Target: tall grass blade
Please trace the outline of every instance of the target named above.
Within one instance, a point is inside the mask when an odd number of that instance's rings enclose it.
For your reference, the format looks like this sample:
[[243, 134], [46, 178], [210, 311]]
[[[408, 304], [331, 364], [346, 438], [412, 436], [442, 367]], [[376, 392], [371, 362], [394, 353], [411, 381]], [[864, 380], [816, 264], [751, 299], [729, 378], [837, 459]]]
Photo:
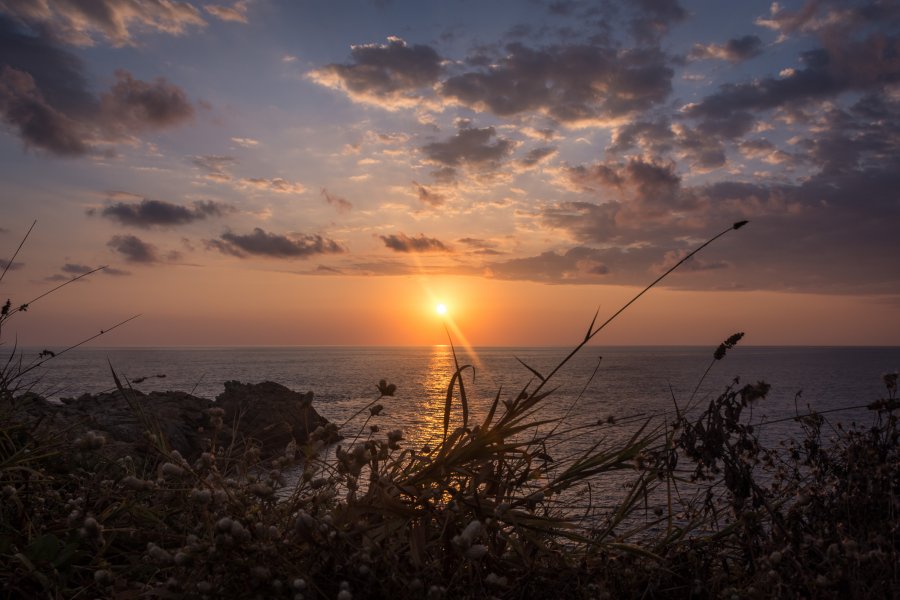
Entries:
[[9, 258], [3, 270], [2, 274], [0, 274], [0, 282], [1, 282], [10, 268], [21, 249], [36, 225], [36, 221], [35, 219], [24, 236], [11, 258]]

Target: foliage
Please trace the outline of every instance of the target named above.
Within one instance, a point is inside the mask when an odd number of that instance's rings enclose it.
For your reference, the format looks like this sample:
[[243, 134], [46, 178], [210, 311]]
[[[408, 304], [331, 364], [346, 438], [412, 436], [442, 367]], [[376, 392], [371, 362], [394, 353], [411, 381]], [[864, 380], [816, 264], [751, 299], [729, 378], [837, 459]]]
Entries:
[[[538, 384], [507, 398], [499, 389], [486, 415], [470, 414], [463, 376], [469, 366], [457, 364], [447, 390], [443, 439], [432, 447], [408, 448], [401, 431], [382, 431], [377, 420], [396, 386], [382, 379], [371, 402], [360, 410], [367, 420], [359, 432], [332, 446], [337, 426], [321, 427], [275, 456], [262, 456], [253, 445], [217, 446], [217, 429], [229, 427], [220, 408], [210, 409], [213, 442], [199, 457], [185, 457], [169, 449], [156, 426], [141, 414], [154, 451], [147, 455], [115, 455], [99, 433], [73, 436], [31, 416], [12, 392], [13, 369], [0, 382], [0, 489], [0, 578], [9, 597], [86, 597], [437, 598], [820, 597], [887, 597], [900, 586], [898, 572], [900, 461], [898, 454], [896, 375], [886, 376], [887, 397], [871, 405], [874, 422], [870, 429], [830, 429], [826, 416], [812, 412], [795, 416], [805, 436], [784, 448], [765, 448], [746, 411], [766, 398], [768, 385], [733, 383], [701, 410], [695, 394], [671, 421], [649, 420], [633, 425], [623, 442], [607, 441], [602, 432], [628, 426], [623, 418], [600, 419], [589, 428], [571, 428], [543, 416], [543, 405], [553, 396], [552, 379], [574, 352], [547, 376], [529, 367]], [[620, 482], [625, 489], [613, 507], [573, 508], [573, 494], [603, 480]], [[599, 441], [585, 452], [553, 461], [549, 451], [573, 436], [588, 435]], [[741, 340], [736, 333], [714, 351], [713, 364]], [[458, 402], [463, 422], [451, 428], [451, 410]], [[579, 349], [603, 328], [592, 322]], [[120, 394], [131, 393], [116, 377]]]

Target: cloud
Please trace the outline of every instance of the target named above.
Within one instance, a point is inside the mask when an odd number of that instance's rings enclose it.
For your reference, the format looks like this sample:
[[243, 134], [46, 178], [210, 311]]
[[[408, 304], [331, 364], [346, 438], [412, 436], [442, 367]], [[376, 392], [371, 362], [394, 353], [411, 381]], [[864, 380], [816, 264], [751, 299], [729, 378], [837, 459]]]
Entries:
[[16, 130], [27, 146], [41, 148], [59, 156], [80, 156], [89, 152], [89, 139], [93, 138], [93, 133], [80, 123], [70, 118], [47, 103], [36, 86], [34, 80], [29, 74], [4, 65], [0, 71], [0, 114], [5, 122]]
[[82, 275], [87, 273], [93, 270], [93, 267], [90, 266], [72, 263], [65, 263], [61, 269], [65, 273], [73, 275]]
[[670, 122], [665, 117], [654, 120], [638, 120], [632, 121], [614, 130], [613, 141], [608, 150], [613, 153], [621, 153], [635, 147], [639, 148], [652, 156], [663, 156], [672, 150], [675, 136]]
[[797, 108], [809, 102], [834, 97], [845, 92], [877, 90], [888, 84], [900, 82], [900, 36], [875, 32], [862, 36], [856, 36], [847, 31], [844, 36], [827, 36], [825, 46], [804, 52], [801, 57], [805, 67], [791, 71], [788, 77], [766, 77], [746, 83], [731, 83], [720, 86], [718, 91], [705, 97], [699, 102], [685, 106], [682, 111], [686, 116], [712, 122], [727, 123], [743, 119], [752, 126], [756, 113], [781, 108]]
[[207, 240], [207, 247], [218, 250], [223, 253], [242, 258], [251, 255], [279, 258], [298, 258], [305, 259], [315, 255], [344, 253], [345, 249], [336, 241], [317, 235], [306, 235], [302, 234], [282, 235], [267, 232], [260, 228], [254, 228], [253, 232], [248, 234], [237, 234], [230, 231], [223, 233], [218, 240]]
[[469, 253], [481, 255], [500, 255], [504, 253], [498, 250], [497, 249], [498, 243], [487, 240], [476, 238], [467, 237], [456, 240], [458, 242], [467, 246], [472, 249]]
[[88, 215], [98, 215], [131, 227], [148, 228], [156, 226], [165, 227], [184, 225], [211, 217], [218, 217], [234, 210], [231, 206], [213, 201], [195, 201], [191, 208], [159, 200], [142, 199], [139, 203], [119, 202], [110, 203], [101, 209], [92, 209], [88, 210]]
[[513, 141], [501, 138], [491, 143], [491, 139], [495, 137], [497, 131], [492, 127], [484, 128], [462, 128], [452, 137], [445, 141], [431, 143], [419, 148], [428, 159], [445, 167], [452, 167], [469, 166], [478, 169], [490, 169], [495, 168], [507, 157], [511, 154], [516, 145]]
[[28, 32], [5, 16], [0, 14], [0, 119], [25, 142], [26, 147], [37, 148], [58, 156], [77, 156], [100, 153], [116, 142], [132, 140], [134, 135], [176, 126], [192, 120], [194, 108], [181, 88], [162, 78], [149, 82], [136, 79], [125, 70], [115, 72], [116, 82], [108, 91], [95, 95], [90, 89], [80, 60], [48, 37]]
[[542, 147], [534, 148], [526, 153], [524, 157], [518, 161], [518, 164], [526, 168], [532, 168], [537, 166], [557, 153], [557, 148], [553, 146], [544, 146]]
[[114, 235], [106, 245], [121, 255], [127, 262], [142, 264], [152, 264], [161, 261], [158, 249], [153, 245], [143, 241], [138, 237], [131, 235]]
[[430, 238], [422, 234], [410, 237], [402, 233], [384, 236], [384, 235], [379, 236], [387, 248], [391, 249], [397, 252], [408, 253], [437, 252], [448, 252], [452, 249], [436, 238]]
[[455, 75], [445, 80], [440, 87], [441, 94], [446, 98], [478, 111], [486, 111], [505, 117], [531, 112], [542, 113], [571, 126], [581, 126], [618, 119], [647, 109], [664, 101], [670, 93], [673, 73], [664, 54], [656, 48], [621, 49], [607, 44], [572, 44], [533, 49], [519, 43], [506, 45], [506, 55], [483, 69]]
[[260, 190], [283, 194], [300, 194], [305, 191], [305, 187], [298, 182], [291, 182], [285, 179], [276, 177], [271, 179], [261, 178], [245, 178], [240, 180], [240, 184], [244, 187], [251, 187]]
[[108, 93], [101, 95], [101, 111], [103, 122], [113, 129], [121, 128], [126, 132], [137, 132], [168, 127], [190, 120], [195, 112], [183, 89], [160, 77], [150, 83], [134, 79], [130, 73], [120, 69], [115, 72], [116, 82]]
[[11, 262], [7, 259], [0, 259], [0, 271], [6, 270], [11, 271], [15, 271], [21, 269], [24, 265], [24, 263], [15, 261]]
[[[721, 269], [726, 269], [731, 267], [729, 262], [721, 260], [708, 260], [696, 255], [689, 259], [679, 267], [679, 273], [702, 271]], [[689, 252], [685, 249], [679, 250], [671, 250], [664, 253], [662, 262], [652, 265], [651, 270], [658, 274], [664, 273], [670, 269], [687, 256]]]
[[256, 139], [245, 137], [231, 137], [231, 141], [242, 147], [251, 148], [259, 146], [260, 142]]
[[230, 6], [212, 5], [208, 5], [204, 6], [204, 10], [211, 15], [223, 21], [243, 23], [248, 23], [247, 12], [249, 5], [249, 0], [238, 0]]
[[229, 169], [238, 162], [235, 157], [224, 155], [200, 155], [191, 158], [192, 164], [205, 172], [207, 178], [217, 181], [230, 181], [233, 177]]
[[689, 60], [717, 59], [737, 63], [753, 58], [761, 54], [763, 46], [762, 40], [758, 36], [752, 35], [746, 35], [739, 38], [734, 38], [721, 45], [715, 44], [695, 44], [691, 49], [688, 56]]
[[416, 188], [418, 198], [422, 203], [435, 208], [442, 206], [446, 203], [446, 197], [442, 194], [431, 190], [425, 186], [414, 181], [413, 184]]
[[442, 72], [442, 59], [434, 49], [425, 45], [407, 45], [405, 41], [397, 37], [388, 37], [388, 44], [367, 44], [350, 46], [353, 62], [345, 64], [330, 64], [307, 74], [311, 80], [326, 87], [343, 91], [354, 101], [373, 104], [389, 109], [414, 106], [418, 103], [421, 89], [430, 87], [437, 82]]
[[[67, 280], [74, 276], [84, 275], [95, 270], [95, 267], [76, 263], [66, 263], [60, 269], [65, 275], [59, 274], [53, 276], [47, 280]], [[106, 266], [98, 272], [112, 276], [126, 276], [131, 274], [130, 272]]]
[[346, 199], [331, 193], [326, 189], [322, 187], [321, 193], [324, 199], [329, 205], [334, 206], [339, 213], [344, 214], [350, 212], [353, 207], [352, 203], [347, 200]]
[[206, 24], [198, 9], [189, 3], [176, 0], [92, 0], [88, 2], [77, 0], [3, 0], [2, 7], [7, 13], [37, 28], [48, 32], [55, 39], [77, 46], [92, 46], [100, 39], [116, 46], [135, 45], [134, 33], [145, 31], [178, 35], [184, 34], [192, 27], [202, 27]]
[[561, 254], [553, 251], [548, 251], [536, 256], [512, 259], [506, 261], [490, 263], [486, 268], [487, 276], [500, 279], [524, 280], [551, 283], [604, 283], [609, 270], [604, 261], [603, 252], [592, 248], [576, 246]]
[[677, 23], [685, 19], [688, 13], [677, 0], [637, 0], [629, 6], [635, 13], [631, 21], [631, 32], [639, 43], [654, 43], [668, 32], [670, 25]]

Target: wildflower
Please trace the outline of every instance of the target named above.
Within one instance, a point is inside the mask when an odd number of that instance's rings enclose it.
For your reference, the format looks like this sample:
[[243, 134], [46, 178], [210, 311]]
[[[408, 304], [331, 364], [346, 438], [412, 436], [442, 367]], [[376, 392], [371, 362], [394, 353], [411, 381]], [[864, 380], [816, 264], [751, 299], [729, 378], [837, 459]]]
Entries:
[[94, 579], [97, 584], [103, 586], [109, 586], [112, 582], [112, 577], [110, 571], [104, 569], [100, 569], [94, 572]]
[[892, 392], [896, 391], [898, 382], [898, 372], [894, 372], [892, 373], [888, 373], [883, 375], [883, 381], [888, 391]]
[[386, 380], [383, 379], [378, 382], [377, 388], [379, 392], [382, 397], [387, 396], [394, 396], [397, 386], [394, 384], [388, 384]]
[[465, 555], [468, 559], [473, 560], [479, 560], [486, 556], [488, 552], [487, 546], [480, 544], [473, 545], [466, 551]]
[[169, 462], [167, 462], [160, 466], [160, 471], [161, 475], [165, 478], [173, 478], [182, 476], [184, 473], [184, 469], [176, 464]]
[[266, 498], [270, 497], [274, 494], [274, 490], [271, 486], [264, 483], [254, 483], [248, 489], [255, 495], [261, 498]]
[[501, 588], [505, 587], [509, 584], [507, 578], [503, 576], [499, 576], [495, 573], [491, 572], [485, 578], [485, 583], [490, 586]]
[[393, 450], [397, 450], [401, 446], [397, 443], [403, 439], [403, 434], [401, 430], [398, 429], [396, 430], [389, 431], [387, 435], [388, 439], [388, 447]]
[[339, 592], [337, 596], [337, 600], [352, 600], [352, 594], [350, 591], [350, 586], [348, 581], [342, 581], [339, 586]]
[[304, 579], [300, 578], [295, 578], [292, 583], [293, 590], [302, 591], [306, 589], [307, 585]]
[[208, 489], [192, 489], [190, 496], [191, 500], [196, 503], [201, 505], [208, 504], [212, 501], [212, 492]]
[[162, 548], [150, 542], [147, 546], [147, 553], [155, 562], [167, 564], [172, 562], [173, 558], [171, 554]]
[[98, 537], [101, 532], [101, 527], [95, 518], [91, 517], [86, 517], [83, 523], [83, 526], [87, 533], [92, 537]]
[[377, 416], [382, 412], [383, 408], [384, 408], [382, 404], [376, 404], [370, 408], [370, 416], [373, 417]]
[[731, 349], [741, 340], [744, 335], [743, 331], [732, 335], [721, 344], [718, 347], [714, 353], [714, 359], [718, 361], [725, 357], [727, 350]]

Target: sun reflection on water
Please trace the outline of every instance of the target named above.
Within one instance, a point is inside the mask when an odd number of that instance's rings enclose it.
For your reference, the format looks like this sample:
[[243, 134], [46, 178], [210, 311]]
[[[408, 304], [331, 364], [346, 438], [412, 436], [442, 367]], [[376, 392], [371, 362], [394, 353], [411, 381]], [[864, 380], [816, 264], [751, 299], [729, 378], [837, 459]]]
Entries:
[[433, 445], [441, 441], [443, 430], [443, 418], [447, 387], [455, 370], [452, 351], [449, 345], [438, 345], [431, 349], [427, 370], [424, 379], [425, 394], [417, 399], [416, 411], [420, 420], [420, 427], [410, 438], [418, 447], [427, 444]]

